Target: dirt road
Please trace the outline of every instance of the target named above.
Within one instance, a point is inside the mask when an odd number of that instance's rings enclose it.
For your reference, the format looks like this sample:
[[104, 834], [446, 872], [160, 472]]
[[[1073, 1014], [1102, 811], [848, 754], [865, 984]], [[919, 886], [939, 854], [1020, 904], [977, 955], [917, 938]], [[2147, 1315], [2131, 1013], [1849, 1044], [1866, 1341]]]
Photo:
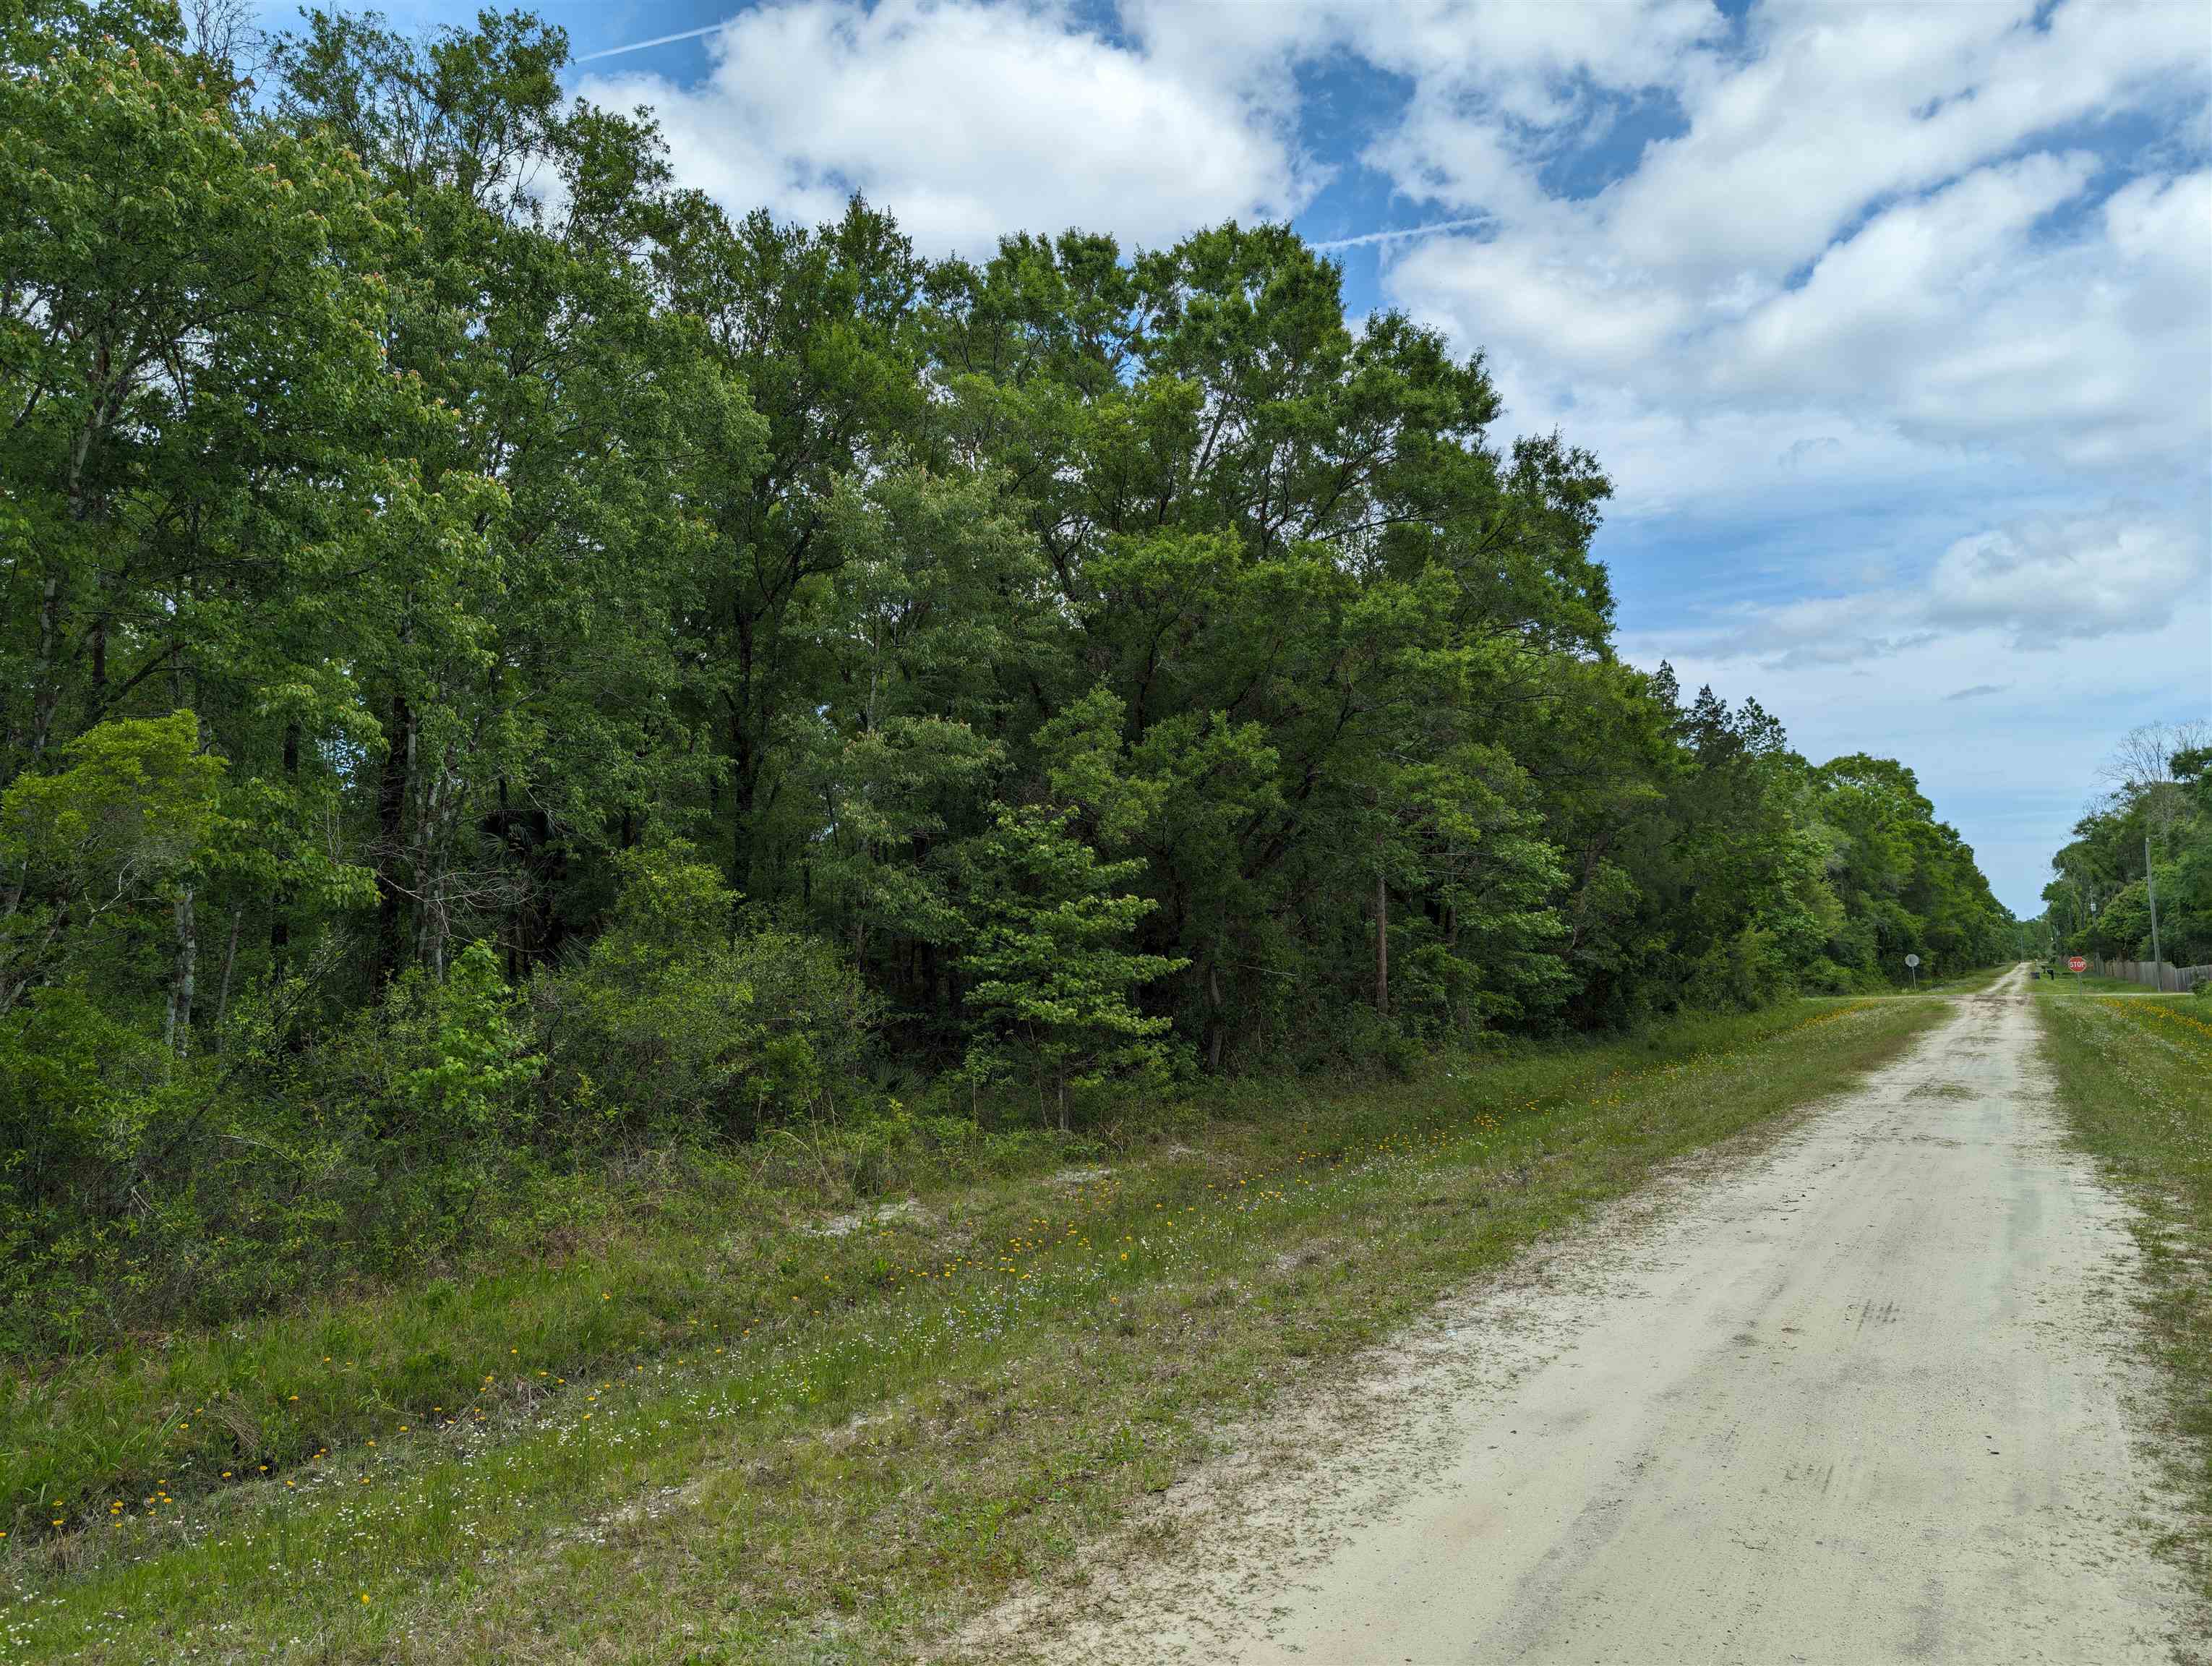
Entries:
[[[1680, 1183], [1582, 1259], [1448, 1320], [1370, 1387], [1370, 1400], [1395, 1407], [1288, 1486], [1226, 1487], [1175, 1567], [1129, 1578], [1048, 1620], [1048, 1657], [1065, 1660], [1361, 1663], [1926, 1661], [2111, 1663], [2166, 1659], [2179, 1612], [2174, 1580], [2142, 1548], [2152, 1471], [2123, 1414], [2136, 1385], [2114, 1343], [2125, 1318], [2131, 1251], [2118, 1206], [2060, 1140], [2045, 1096], [2026, 979], [2016, 972], [1958, 1010], [1902, 1059], [1747, 1162]], [[1328, 1446], [1342, 1410], [1310, 1406], [1289, 1446]]]

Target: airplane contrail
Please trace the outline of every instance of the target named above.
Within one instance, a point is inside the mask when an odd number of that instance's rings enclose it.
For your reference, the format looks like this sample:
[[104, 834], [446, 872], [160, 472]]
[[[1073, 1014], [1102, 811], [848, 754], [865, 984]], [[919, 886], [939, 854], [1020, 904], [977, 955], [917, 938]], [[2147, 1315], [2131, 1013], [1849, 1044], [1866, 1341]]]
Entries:
[[572, 62], [579, 64], [698, 38], [720, 32], [732, 20], [726, 19], [714, 24], [579, 55]]
[[[1310, 246], [1317, 252], [1370, 246], [1487, 224], [1493, 216], [1476, 216], [1404, 228], [1390, 229], [1310, 243]], [[571, 61], [579, 64], [699, 38], [717, 33], [734, 19], [726, 19], [714, 24], [581, 54]]]
[[[1310, 246], [1317, 252], [1371, 246], [1488, 224], [1493, 216], [1485, 215], [1460, 218], [1411, 228], [1390, 229], [1310, 243]], [[578, 55], [572, 62], [579, 64], [699, 38], [717, 33], [734, 19], [726, 19], [717, 23]]]
[[1312, 242], [1309, 246], [1318, 252], [1375, 245], [1492, 223], [1492, 216], [1477, 216], [1410, 228], [1380, 231], [1342, 238]]

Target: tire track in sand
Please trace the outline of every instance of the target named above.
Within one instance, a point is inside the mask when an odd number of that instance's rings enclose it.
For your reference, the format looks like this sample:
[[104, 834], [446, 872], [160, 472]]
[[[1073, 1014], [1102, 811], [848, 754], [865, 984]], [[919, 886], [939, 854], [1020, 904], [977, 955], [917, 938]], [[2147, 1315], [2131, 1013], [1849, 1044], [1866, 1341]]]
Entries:
[[2119, 1204], [2060, 1139], [2022, 978], [2016, 971], [1865, 1081], [1735, 1166], [1698, 1165], [1613, 1211], [1601, 1227], [1531, 1256], [1519, 1281], [1444, 1310], [1346, 1390], [1304, 1396], [1263, 1427], [1236, 1431], [1232, 1453], [1151, 1525], [1172, 1556], [1124, 1558], [1128, 1572], [1008, 1604], [963, 1640], [976, 1658], [1029, 1652], [1056, 1663], [1370, 1663], [1903, 1661], [2104, 1663], [2167, 1660], [2184, 1617], [2179, 1581], [2146, 1552], [2156, 1468], [2132, 1438], [2126, 1406], [2143, 1388], [2107, 1329], [2126, 1322], [2133, 1254]]

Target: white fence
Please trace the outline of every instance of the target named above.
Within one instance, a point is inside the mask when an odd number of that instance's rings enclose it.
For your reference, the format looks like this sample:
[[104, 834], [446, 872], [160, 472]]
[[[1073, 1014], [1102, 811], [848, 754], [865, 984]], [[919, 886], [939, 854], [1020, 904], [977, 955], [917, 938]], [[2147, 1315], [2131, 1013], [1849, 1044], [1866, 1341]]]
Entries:
[[2135, 982], [2154, 989], [2170, 993], [2185, 993], [2201, 982], [2212, 982], [2212, 965], [2177, 967], [2168, 963], [2091, 958], [2091, 968], [2100, 975]]

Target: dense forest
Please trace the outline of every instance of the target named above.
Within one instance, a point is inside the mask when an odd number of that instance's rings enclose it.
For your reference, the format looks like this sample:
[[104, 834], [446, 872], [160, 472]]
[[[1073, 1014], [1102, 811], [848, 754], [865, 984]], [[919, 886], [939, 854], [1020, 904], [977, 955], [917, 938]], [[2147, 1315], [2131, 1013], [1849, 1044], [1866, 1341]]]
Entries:
[[1618, 660], [1607, 571], [1590, 553], [1609, 488], [1597, 460], [1557, 434], [1504, 440], [1486, 366], [1399, 314], [1346, 322], [1337, 269], [1283, 227], [1224, 225], [1150, 251], [1095, 234], [1009, 235], [988, 261], [927, 258], [862, 200], [821, 228], [742, 217], [674, 183], [652, 124], [562, 94], [563, 36], [525, 14], [414, 40], [368, 16], [320, 15], [252, 61], [157, 0], [33, 0], [0, 33], [0, 1250], [10, 1292], [59, 1281], [95, 1317], [165, 1302], [232, 1311], [313, 1274], [433, 1257], [467, 1236], [517, 1174], [681, 1139], [747, 1139], [793, 1119], [931, 1113], [1079, 1124], [1106, 1097], [1244, 1070], [1406, 1063], [1418, 1049], [1898, 982], [1908, 951], [1950, 972], [2010, 955], [2012, 922], [1906, 768], [1863, 755], [1808, 763], [1769, 715]]
[[2075, 838], [2052, 858], [2053, 878], [2045, 890], [2045, 932], [2056, 952], [2148, 962], [2153, 956], [2152, 901], [2155, 898], [2158, 957], [2176, 966], [2212, 964], [2212, 726], [2199, 721], [2144, 726], [2125, 737], [2102, 772], [2103, 790], [2073, 830]]

